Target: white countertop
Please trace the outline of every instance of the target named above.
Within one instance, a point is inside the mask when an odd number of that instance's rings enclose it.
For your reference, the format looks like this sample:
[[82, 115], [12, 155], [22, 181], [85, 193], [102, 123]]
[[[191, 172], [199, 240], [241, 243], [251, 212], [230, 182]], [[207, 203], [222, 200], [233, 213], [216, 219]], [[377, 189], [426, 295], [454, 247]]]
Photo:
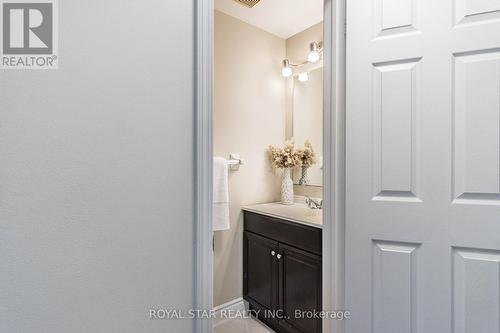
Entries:
[[295, 203], [292, 205], [284, 205], [278, 202], [270, 203], [252, 205], [243, 207], [243, 210], [257, 213], [290, 221], [319, 228], [322, 228], [322, 210], [315, 210], [308, 208], [306, 204], [302, 203]]

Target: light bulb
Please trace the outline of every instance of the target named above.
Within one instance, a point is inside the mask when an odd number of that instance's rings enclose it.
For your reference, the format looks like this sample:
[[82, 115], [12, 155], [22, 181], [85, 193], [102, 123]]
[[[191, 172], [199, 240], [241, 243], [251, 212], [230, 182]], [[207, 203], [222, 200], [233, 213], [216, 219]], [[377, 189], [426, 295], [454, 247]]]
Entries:
[[312, 63], [316, 63], [320, 58], [319, 52], [316, 50], [312, 50], [308, 55], [308, 62]]
[[316, 63], [320, 59], [319, 48], [318, 43], [314, 42], [311, 42], [309, 45], [309, 49], [310, 51], [308, 55], [308, 62], [312, 63]]
[[284, 59], [283, 61], [282, 76], [284, 76], [286, 78], [292, 75], [293, 73], [292, 69], [290, 67], [289, 61], [288, 59]]
[[298, 79], [300, 82], [304, 82], [308, 81], [308, 74], [307, 72], [303, 72], [298, 75]]
[[282, 76], [286, 78], [292, 75], [292, 69], [289, 67], [284, 67], [282, 70]]

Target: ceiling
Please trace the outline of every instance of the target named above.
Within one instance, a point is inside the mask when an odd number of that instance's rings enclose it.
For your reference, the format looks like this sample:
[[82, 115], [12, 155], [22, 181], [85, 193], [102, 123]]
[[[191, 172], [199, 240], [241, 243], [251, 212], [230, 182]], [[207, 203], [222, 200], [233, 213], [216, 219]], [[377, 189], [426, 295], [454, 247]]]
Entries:
[[323, 0], [263, 0], [252, 8], [245, 7], [233, 0], [215, 0], [215, 9], [225, 13], [238, 19], [285, 39], [290, 37], [322, 21], [323, 19]]

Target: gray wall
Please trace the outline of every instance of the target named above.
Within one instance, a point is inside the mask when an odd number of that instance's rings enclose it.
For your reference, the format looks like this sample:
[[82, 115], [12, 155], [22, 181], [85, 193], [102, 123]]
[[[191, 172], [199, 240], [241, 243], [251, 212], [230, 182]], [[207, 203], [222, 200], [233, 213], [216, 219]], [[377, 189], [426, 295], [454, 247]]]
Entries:
[[192, 323], [186, 320], [168, 321], [149, 321], [148, 310], [151, 306], [190, 308], [193, 296], [193, 183], [193, 1], [135, 0], [63, 0], [59, 2], [60, 30], [60, 69], [52, 71], [0, 71], [0, 332], [191, 332]]

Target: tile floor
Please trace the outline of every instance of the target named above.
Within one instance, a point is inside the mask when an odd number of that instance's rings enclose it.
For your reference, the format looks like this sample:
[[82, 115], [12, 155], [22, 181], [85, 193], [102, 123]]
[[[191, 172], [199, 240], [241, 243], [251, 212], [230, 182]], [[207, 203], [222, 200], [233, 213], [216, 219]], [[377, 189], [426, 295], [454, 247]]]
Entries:
[[218, 324], [214, 328], [214, 333], [275, 333], [270, 329], [255, 319], [245, 318], [243, 319], [233, 319], [227, 320]]

